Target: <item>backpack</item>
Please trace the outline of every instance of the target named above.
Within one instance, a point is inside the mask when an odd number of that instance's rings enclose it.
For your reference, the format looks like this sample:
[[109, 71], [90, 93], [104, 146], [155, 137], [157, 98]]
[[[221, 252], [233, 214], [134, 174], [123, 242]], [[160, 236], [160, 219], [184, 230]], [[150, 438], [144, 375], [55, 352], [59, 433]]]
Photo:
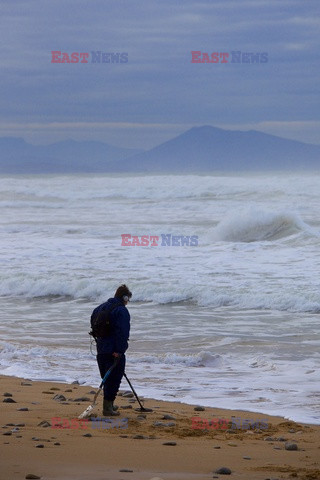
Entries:
[[111, 312], [117, 307], [121, 306], [117, 303], [118, 304], [113, 305], [107, 309], [98, 311], [97, 313], [92, 313], [91, 318], [91, 330], [89, 333], [94, 339], [99, 338], [105, 338], [111, 335], [112, 331], [112, 325], [110, 321]]

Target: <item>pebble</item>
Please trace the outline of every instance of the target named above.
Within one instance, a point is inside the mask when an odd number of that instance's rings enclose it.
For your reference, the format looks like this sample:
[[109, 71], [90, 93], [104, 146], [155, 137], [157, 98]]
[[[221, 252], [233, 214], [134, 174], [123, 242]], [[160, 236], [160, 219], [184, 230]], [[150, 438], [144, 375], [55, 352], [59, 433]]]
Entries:
[[16, 438], [22, 438], [22, 435], [16, 435]]
[[228, 443], [228, 446], [235, 447], [237, 447], [237, 444], [233, 443]]
[[56, 446], [60, 446], [61, 445], [60, 442], [55, 442], [54, 445]]
[[221, 449], [221, 447], [219, 446], [215, 446], [212, 448], [217, 449]]
[[277, 446], [274, 446], [276, 447], [272, 447], [277, 450], [282, 450], [281, 447]]
[[289, 429], [289, 433], [296, 433], [296, 430], [293, 429]]
[[50, 390], [56, 391], [60, 391], [60, 388], [55, 387], [51, 387], [53, 388], [50, 388]]
[[65, 393], [74, 391], [72, 389], [68, 389], [64, 391], [66, 392]]
[[21, 382], [21, 386], [32, 386], [32, 384], [27, 382]]
[[6, 403], [18, 403], [10, 397], [6, 397], [8, 398], [4, 398], [3, 402]]
[[119, 407], [122, 409], [132, 409], [132, 405], [125, 405], [123, 406]]
[[176, 423], [174, 422], [170, 422], [166, 423], [157, 421], [153, 423], [153, 426], [158, 427], [172, 427], [176, 425]]
[[128, 403], [134, 403], [137, 401], [135, 399], [131, 398], [128, 400]]
[[44, 391], [41, 393], [46, 394], [54, 395], [53, 394], [55, 393], [51, 391]]
[[290, 442], [286, 442], [285, 445], [285, 450], [291, 451], [295, 451], [298, 450], [298, 447], [296, 443]]
[[215, 473], [225, 475], [230, 475], [232, 470], [227, 467], [222, 467], [218, 469], [213, 473]]
[[128, 435], [119, 435], [120, 438], [128, 438]]
[[53, 398], [53, 400], [57, 401], [61, 401], [65, 402], [66, 401], [66, 397], [64, 395], [60, 394], [56, 394]]
[[6, 426], [15, 426], [15, 424], [13, 423], [7, 423]]
[[75, 385], [80, 385], [79, 381], [77, 380], [74, 381], [70, 384]]
[[95, 395], [96, 393], [96, 391], [92, 390], [87, 393], [90, 394]]
[[5, 397], [11, 397], [14, 396], [10, 393], [6, 392], [2, 395]]
[[39, 441], [40, 439], [36, 437], [32, 437], [32, 440], [35, 441]]
[[276, 440], [272, 437], [266, 437], [265, 436], [264, 441], [274, 441]]
[[17, 427], [24, 427], [25, 425], [25, 423], [19, 423], [14, 425]]
[[143, 436], [143, 435], [136, 435], [131, 438], [136, 439], [143, 439], [148, 438]]
[[34, 474], [27, 474], [25, 477], [25, 479], [30, 480], [38, 480], [42, 477], [40, 477]]
[[125, 391], [122, 395], [123, 397], [127, 398], [131, 398], [135, 395], [130, 391]]
[[178, 444], [175, 442], [165, 442], [163, 443], [162, 444], [162, 445], [171, 446], [175, 446]]
[[36, 448], [44, 448], [44, 445], [42, 444], [38, 444], [37, 443]]
[[175, 420], [177, 419], [173, 416], [168, 414], [164, 414], [166, 415], [163, 415], [162, 419], [165, 420]]
[[16, 428], [12, 429], [12, 433], [15, 433], [19, 431], [20, 429], [18, 427], [14, 427]]
[[283, 437], [279, 437], [275, 439], [278, 441], [283, 442], [287, 441], [287, 439]]
[[133, 471], [134, 470], [126, 469], [120, 469], [119, 472], [127, 472], [130, 473], [128, 472], [132, 473]]
[[195, 408], [194, 406], [194, 411], [205, 411], [205, 408], [201, 406], [196, 406]]
[[243, 459], [250, 460], [251, 460], [251, 457], [249, 456], [243, 456]]
[[21, 407], [23, 408], [18, 408], [17, 411], [28, 411], [30, 410], [26, 407]]
[[8, 436], [12, 435], [12, 432], [8, 432], [10, 431], [3, 433], [3, 435]]
[[44, 420], [42, 421], [37, 425], [45, 428], [47, 427], [49, 427], [52, 425], [47, 421]]
[[[73, 400], [75, 402], [90, 402], [91, 400], [90, 398], [86, 397], [79, 397]], [[64, 400], [66, 400], [65, 398]]]
[[92, 437], [92, 434], [88, 433], [87, 433], [82, 436], [84, 437], [88, 437], [88, 438]]

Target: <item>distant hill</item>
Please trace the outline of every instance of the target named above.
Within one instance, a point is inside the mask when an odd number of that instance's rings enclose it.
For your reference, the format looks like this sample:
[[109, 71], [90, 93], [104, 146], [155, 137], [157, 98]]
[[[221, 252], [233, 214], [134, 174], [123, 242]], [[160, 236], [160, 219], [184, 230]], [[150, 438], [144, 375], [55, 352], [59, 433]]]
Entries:
[[46, 173], [107, 172], [110, 168], [109, 163], [114, 162], [120, 165], [122, 160], [137, 153], [142, 150], [121, 148], [112, 146], [106, 143], [95, 141], [77, 141], [71, 140], [63, 141], [47, 145], [31, 145], [20, 138], [8, 137], [4, 137], [0, 139], [0, 173]]
[[156, 147], [125, 160], [121, 168], [130, 171], [152, 172], [193, 173], [216, 171], [233, 171], [256, 170], [320, 168], [320, 146], [308, 144], [262, 133], [254, 130], [246, 131], [236, 131], [226, 130], [210, 126], [193, 127], [184, 133]]
[[252, 130], [248, 131], [232, 131], [209, 126], [193, 127], [184, 133], [148, 151], [140, 151], [115, 147], [102, 142], [90, 141], [77, 142], [69, 140], [45, 146], [32, 145], [19, 138], [0, 138], [0, 173], [53, 173], [90, 172], [173, 173], [203, 173], [215, 171], [249, 171], [289, 169], [287, 170], [320, 169], [320, 146], [286, 139]]

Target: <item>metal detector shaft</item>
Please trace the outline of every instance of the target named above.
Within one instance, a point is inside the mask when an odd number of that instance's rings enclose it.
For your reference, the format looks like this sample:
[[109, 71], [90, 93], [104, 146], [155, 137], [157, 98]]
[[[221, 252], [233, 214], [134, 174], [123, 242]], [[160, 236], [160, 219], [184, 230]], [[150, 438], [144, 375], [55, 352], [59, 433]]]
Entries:
[[142, 411], [145, 411], [148, 412], [153, 410], [149, 409], [148, 409], [144, 407], [141, 403], [139, 398], [132, 385], [125, 372], [124, 375], [130, 387], [138, 402], [140, 406]]

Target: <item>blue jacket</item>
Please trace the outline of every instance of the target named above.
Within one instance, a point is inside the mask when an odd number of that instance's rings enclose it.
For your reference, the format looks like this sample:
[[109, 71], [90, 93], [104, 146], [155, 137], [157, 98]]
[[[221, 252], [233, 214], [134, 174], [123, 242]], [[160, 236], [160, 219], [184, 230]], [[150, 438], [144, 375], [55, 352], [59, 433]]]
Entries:
[[109, 298], [108, 301], [96, 307], [92, 313], [92, 315], [106, 309], [109, 309], [113, 305], [118, 304], [118, 306], [114, 308], [110, 314], [110, 322], [112, 327], [112, 331], [111, 335], [105, 338], [97, 338], [97, 353], [100, 354], [120, 353], [124, 354], [128, 348], [128, 344], [130, 328], [130, 315], [127, 309], [123, 303], [119, 298], [115, 297], [113, 298]]

